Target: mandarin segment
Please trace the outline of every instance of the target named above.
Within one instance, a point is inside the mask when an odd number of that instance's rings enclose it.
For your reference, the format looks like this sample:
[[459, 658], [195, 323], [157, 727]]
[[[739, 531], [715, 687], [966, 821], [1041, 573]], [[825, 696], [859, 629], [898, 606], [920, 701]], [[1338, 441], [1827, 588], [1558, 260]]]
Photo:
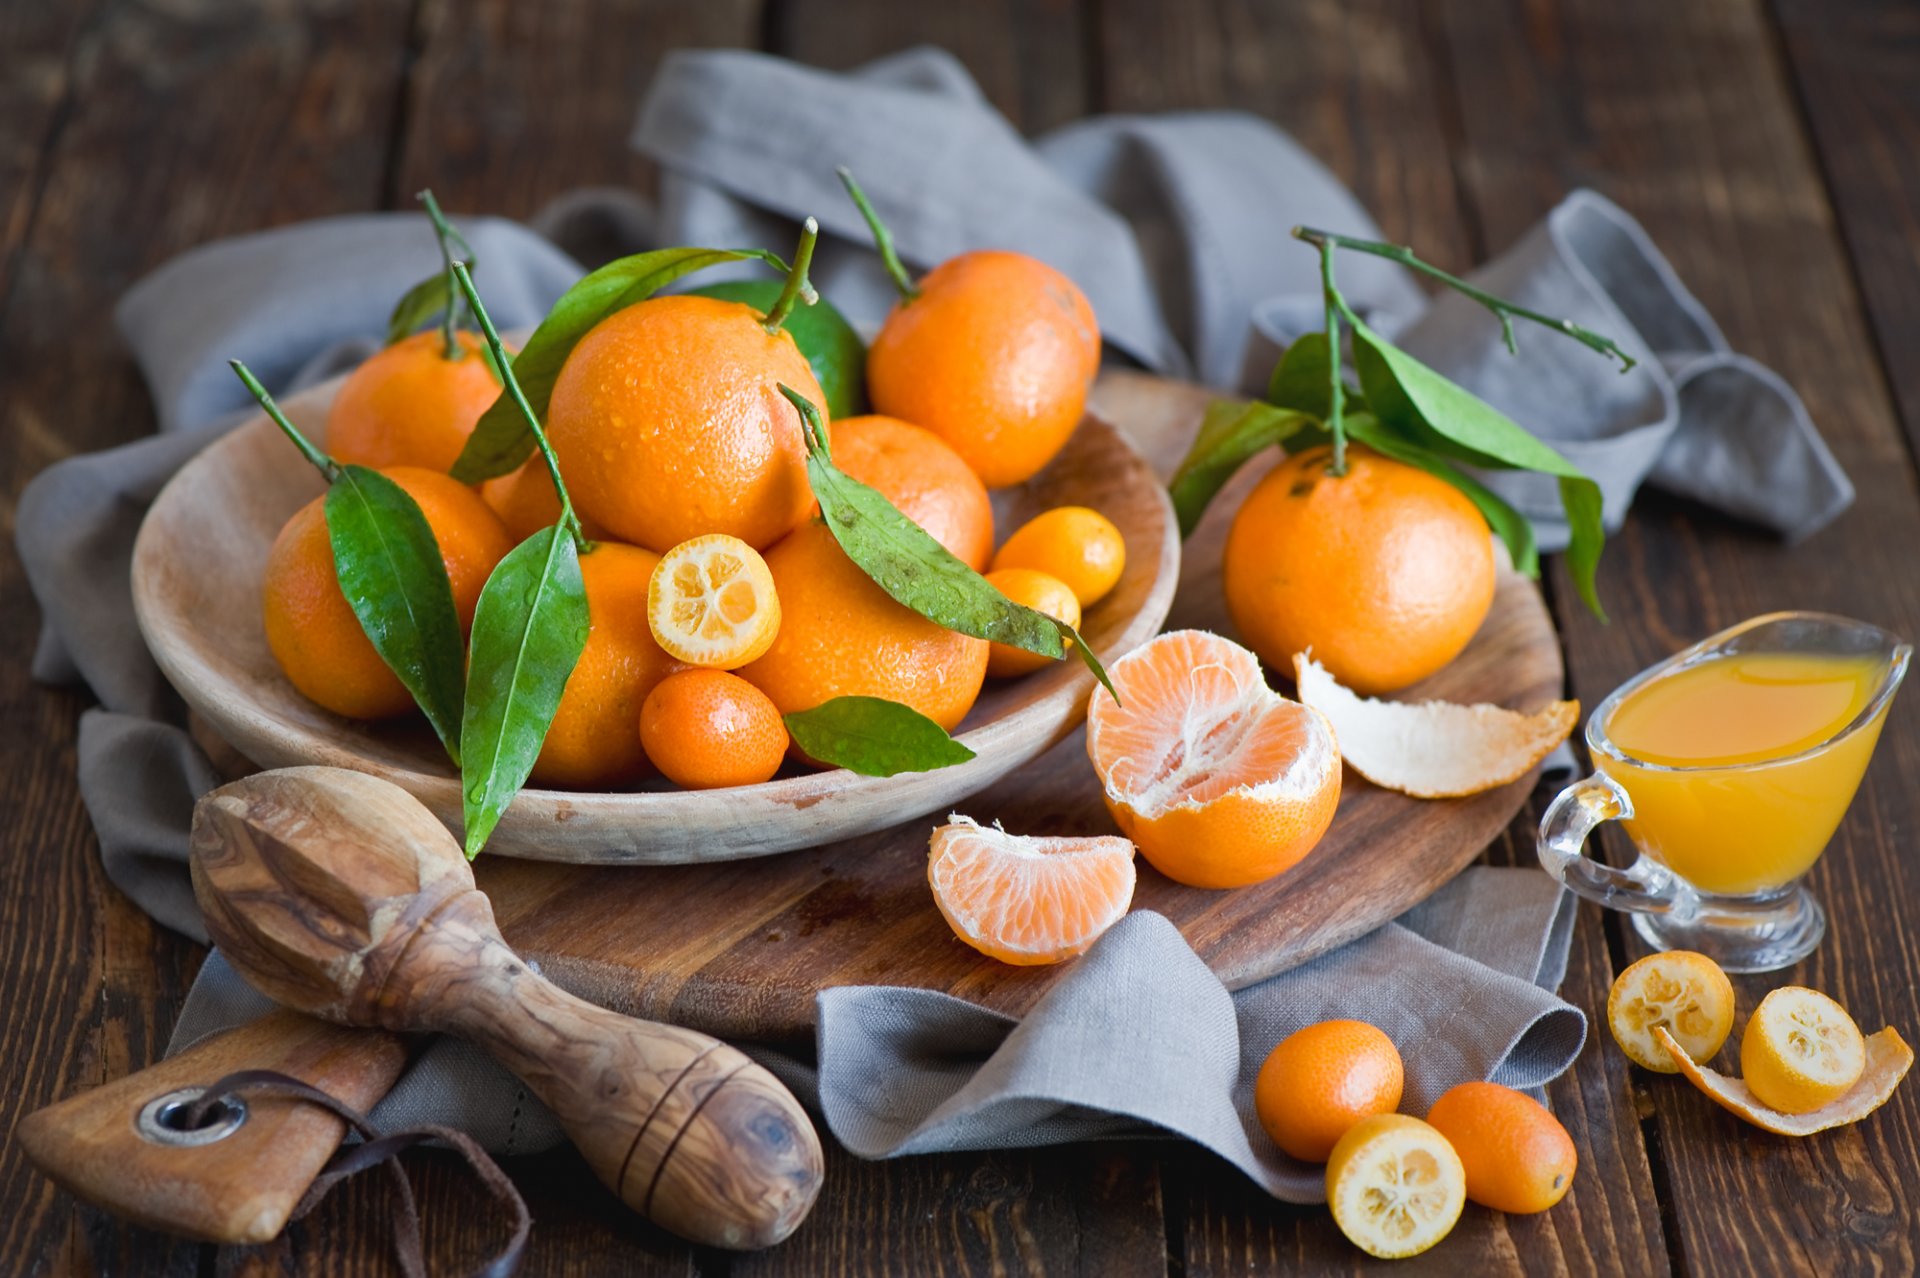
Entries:
[[1333, 818], [1340, 792], [1341, 768], [1333, 731], [1319, 712], [1283, 697], [1267, 686], [1255, 655], [1231, 641], [1200, 630], [1161, 634], [1107, 669], [1122, 701], [1096, 687], [1089, 707], [1087, 748], [1115, 820], [1157, 870], [1181, 883], [1206, 888], [1239, 887], [1275, 876], [1294, 865], [1316, 845]]
[[771, 780], [782, 763], [788, 746], [788, 735], [777, 709], [763, 693], [736, 675], [713, 669], [689, 669], [671, 674], [657, 684], [643, 702], [639, 723], [640, 739], [648, 757], [666, 778], [687, 789], [707, 789], [757, 784]]
[[1441, 479], [1358, 446], [1348, 449], [1348, 473], [1332, 475], [1330, 447], [1311, 448], [1289, 457], [1258, 483], [1233, 518], [1222, 562], [1222, 585], [1228, 609], [1241, 636], [1268, 665], [1284, 671], [1307, 649], [1345, 686], [1367, 696], [1398, 690], [1436, 672], [1464, 650], [1491, 608], [1496, 582], [1494, 552], [1489, 524], [1464, 494]]
[[501, 386], [490, 366], [483, 339], [463, 330], [454, 334], [460, 355], [448, 360], [439, 330], [418, 333], [375, 353], [344, 379], [328, 412], [325, 445], [338, 462], [380, 468], [405, 465], [443, 473], [451, 469], [481, 416], [500, 394]]
[[1090, 303], [1074, 283], [1055, 269], [1020, 253], [985, 250], [961, 254], [941, 264], [918, 281], [918, 297], [895, 304], [867, 354], [868, 387], [875, 410], [925, 427], [949, 442], [990, 489], [1028, 480], [1060, 451], [1079, 423], [1100, 355], [1100, 335]]
[[[262, 616], [268, 647], [283, 673], [300, 693], [326, 709], [350, 718], [377, 719], [402, 715], [414, 707], [412, 697], [369, 640], [339, 585], [322, 497], [308, 503], [286, 522], [270, 549], [262, 581]], [[398, 465], [381, 471], [417, 503], [439, 546], [462, 629], [467, 629], [488, 576], [513, 545], [496, 516], [469, 488], [441, 473]]]
[[1649, 955], [1620, 972], [1610, 988], [1607, 1005], [1607, 1024], [1616, 1042], [1633, 1063], [1657, 1072], [1672, 1073], [1680, 1069], [1656, 1035], [1659, 1028], [1669, 1029], [1693, 1059], [1706, 1061], [1719, 1051], [1731, 1032], [1735, 1009], [1734, 990], [1725, 972], [1707, 956], [1695, 952], [1674, 950]]
[[602, 789], [629, 786], [646, 778], [653, 771], [641, 743], [638, 717], [647, 694], [680, 664], [656, 643], [647, 620], [647, 590], [659, 557], [646, 549], [602, 541], [579, 559], [589, 607], [590, 627], [587, 642], [572, 673], [532, 771], [532, 780], [544, 785]]
[[943, 627], [894, 601], [845, 554], [823, 522], [813, 519], [766, 552], [766, 563], [781, 602], [783, 621], [766, 654], [738, 671], [767, 694], [784, 715], [813, 708], [839, 696], [875, 696], [907, 705], [952, 732], [979, 696], [987, 663], [988, 642]]
[[1255, 1080], [1256, 1113], [1263, 1129], [1287, 1155], [1308, 1162], [1326, 1162], [1339, 1139], [1358, 1121], [1375, 1114], [1392, 1113], [1401, 1104], [1405, 1066], [1392, 1040], [1376, 1027], [1363, 1021], [1339, 1019], [1312, 1024], [1290, 1034], [1272, 1050]]
[[647, 621], [658, 644], [675, 658], [696, 665], [725, 669], [742, 667], [765, 653], [775, 640], [783, 616], [779, 595], [765, 560], [742, 540], [722, 534], [711, 534], [678, 545], [662, 558], [651, 579], [647, 599]]
[[805, 358], [787, 333], [768, 334], [757, 311], [738, 303], [688, 294], [640, 301], [603, 319], [578, 342], [554, 383], [547, 430], [575, 505], [614, 536], [661, 553], [690, 538], [713, 533], [729, 534], [760, 550], [804, 520], [813, 502], [799, 414], [777, 389], [782, 382], [818, 405], [826, 400]]
[[1135, 888], [1134, 847], [1125, 839], [1113, 837], [1039, 837], [1012, 835], [999, 827], [984, 827], [956, 813], [931, 835], [928, 877], [939, 910], [960, 939], [989, 957], [1014, 965], [1052, 964], [1079, 955], [1127, 911]]

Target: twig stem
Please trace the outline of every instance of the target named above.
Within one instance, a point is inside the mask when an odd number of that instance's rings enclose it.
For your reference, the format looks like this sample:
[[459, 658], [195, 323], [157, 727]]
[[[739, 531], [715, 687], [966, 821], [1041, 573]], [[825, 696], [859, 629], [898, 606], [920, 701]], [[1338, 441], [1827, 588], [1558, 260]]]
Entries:
[[918, 298], [921, 292], [897, 254], [890, 231], [881, 220], [848, 168], [842, 165], [837, 172], [845, 188], [869, 227], [875, 246], [903, 301], [910, 302]]
[[340, 465], [320, 450], [288, 419], [267, 390], [241, 360], [229, 360], [230, 365], [270, 419], [278, 426], [308, 461], [331, 483], [340, 475]]

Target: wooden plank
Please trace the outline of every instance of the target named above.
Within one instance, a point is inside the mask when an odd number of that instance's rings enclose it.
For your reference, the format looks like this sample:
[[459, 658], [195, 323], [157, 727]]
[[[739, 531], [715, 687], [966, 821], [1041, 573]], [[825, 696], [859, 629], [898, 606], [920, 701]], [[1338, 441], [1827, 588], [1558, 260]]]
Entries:
[[[1617, 617], [1612, 627], [1566, 615], [1563, 630], [1575, 692], [1590, 704], [1633, 671], [1719, 627], [1772, 608], [1809, 607], [1857, 614], [1909, 635], [1920, 633], [1920, 587], [1907, 550], [1920, 536], [1920, 499], [1822, 185], [1763, 15], [1743, 0], [1687, 5], [1577, 1], [1548, 9], [1466, 1], [1446, 6], [1442, 22], [1461, 106], [1464, 186], [1495, 247], [1513, 239], [1571, 185], [1593, 184], [1639, 216], [1738, 348], [1770, 364], [1798, 387], [1859, 491], [1859, 505], [1829, 530], [1794, 549], [1673, 500], [1647, 496], [1602, 566], [1602, 588]], [[1909, 1086], [1868, 1123], [1802, 1142], [1756, 1134], [1673, 1079], [1640, 1079], [1655, 1113], [1676, 1255], [1694, 1273], [1904, 1271], [1915, 1265], [1911, 1223], [1920, 1213], [1913, 1185], [1889, 1171], [1920, 1160], [1920, 1092]], [[1829, 907], [1833, 930], [1811, 960], [1788, 972], [1737, 981], [1743, 1014], [1770, 986], [1795, 981], [1829, 991], [1866, 1026], [1920, 1027], [1920, 996], [1909, 976], [1920, 960], [1920, 890], [1902, 832], [1920, 820], [1920, 794], [1899, 781], [1920, 765], [1920, 730], [1911, 698], [1893, 709], [1867, 782], [1811, 885]]]
[[626, 143], [659, 57], [676, 48], [755, 45], [760, 25], [760, 0], [703, 0], [698, 5], [661, 0], [562, 0], [534, 5], [505, 0], [423, 0], [417, 26], [418, 57], [408, 81], [404, 132], [394, 166], [396, 181], [387, 193], [389, 206], [411, 209], [415, 192], [429, 186], [448, 209], [526, 218], [559, 194], [580, 186], [645, 187], [651, 181], [647, 165]]
[[1920, 169], [1912, 162], [1920, 143], [1920, 9], [1899, 0], [1873, 0], [1838, 6], [1810, 0], [1773, 0], [1786, 60], [1796, 83], [1887, 378], [1911, 445], [1920, 450], [1920, 366], [1910, 357], [1920, 337]]
[[1087, 113], [1093, 100], [1097, 68], [1087, 56], [1091, 21], [1083, 0], [978, 0], [963, 4], [904, 4], [886, 0], [772, 0], [767, 20], [768, 48], [803, 62], [837, 71], [924, 43], [952, 52], [975, 79], [989, 102], [1022, 129], [1032, 134], [1070, 122]]
[[[0, 512], [11, 532], [15, 500], [28, 478], [59, 456], [129, 440], [154, 428], [146, 393], [111, 329], [111, 304], [131, 280], [191, 243], [292, 218], [365, 206], [377, 195], [388, 119], [396, 99], [405, 15], [389, 4], [316, 2], [279, 6], [272, 17], [241, 22], [224, 6], [110, 5], [78, 31], [66, 87], [43, 65], [35, 73], [69, 105], [39, 171], [20, 171], [38, 200], [0, 316], [5, 432], [0, 454]], [[38, 618], [30, 607], [0, 609], [0, 711], [13, 728], [0, 739], [0, 806], [12, 815], [9, 854], [0, 870], [0, 966], [10, 977], [0, 995], [0, 1130], [10, 1130], [21, 1113], [157, 1058], [197, 960], [197, 948], [157, 928], [104, 881], [74, 783], [74, 727], [81, 697], [38, 688], [27, 673]], [[123, 1227], [58, 1195], [8, 1143], [0, 1151], [0, 1200], [12, 1205], [0, 1227], [0, 1255], [56, 1271], [195, 1272], [200, 1249]], [[0, 556], [0, 595], [20, 601], [27, 591], [9, 535]], [[68, 6], [12, 6], [9, 24], [31, 9], [44, 22]]]
[[[1478, 259], [1476, 221], [1462, 211], [1453, 166], [1451, 68], [1436, 58], [1416, 5], [1382, 0], [1356, 5], [1218, 2], [1172, 12], [1156, 5], [1109, 0], [1101, 12], [1104, 108], [1129, 111], [1229, 106], [1267, 116], [1328, 163], [1373, 211], [1388, 236], [1413, 243], [1432, 260], [1459, 267]], [[1619, 1060], [1591, 1040], [1569, 1073], [1550, 1088], [1549, 1102], [1578, 1144], [1583, 1166], [1566, 1201], [1546, 1215], [1522, 1220], [1471, 1207], [1453, 1236], [1423, 1259], [1435, 1272], [1594, 1272], [1597, 1264], [1637, 1273], [1663, 1272], [1667, 1261], [1638, 1117], [1627, 1104]], [[1170, 1164], [1169, 1213], [1190, 1274], [1348, 1272], [1359, 1258], [1322, 1209], [1284, 1209], [1235, 1177], [1181, 1172]], [[1602, 1002], [1611, 974], [1596, 911], [1582, 916], [1562, 994], [1585, 1008]], [[1489, 853], [1495, 864], [1534, 865], [1533, 838], [1542, 792]], [[1286, 55], [1311, 48], [1311, 58]]]
[[99, 3], [21, 4], [0, 7], [0, 299], [6, 296], [16, 257], [28, 233], [45, 179], [47, 158], [71, 110], [77, 48], [81, 33], [99, 10]]

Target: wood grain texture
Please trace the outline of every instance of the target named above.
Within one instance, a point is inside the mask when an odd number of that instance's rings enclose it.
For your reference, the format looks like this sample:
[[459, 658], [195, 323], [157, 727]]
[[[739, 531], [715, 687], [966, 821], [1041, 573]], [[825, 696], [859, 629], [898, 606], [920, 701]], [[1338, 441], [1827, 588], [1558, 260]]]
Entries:
[[747, 1250], [777, 1243], [802, 1222], [820, 1188], [823, 1158], [811, 1123], [787, 1089], [738, 1050], [692, 1030], [622, 1017], [555, 988], [501, 942], [490, 904], [478, 890], [459, 846], [433, 815], [398, 787], [358, 771], [299, 767], [260, 774], [216, 789], [197, 803], [191, 839], [193, 887], [213, 941], [251, 985], [287, 1006], [349, 1025], [450, 1033], [482, 1045], [544, 1102], [599, 1177], [632, 1209], [685, 1238], [715, 1246]]
[[[1446, 5], [1443, 24], [1461, 95], [1467, 188], [1494, 248], [1514, 238], [1568, 186], [1591, 183], [1639, 216], [1737, 348], [1764, 361], [1796, 385], [1859, 492], [1858, 505], [1831, 528], [1793, 549], [1672, 500], [1644, 496], [1602, 570], [1602, 590], [1619, 619], [1610, 627], [1562, 616], [1574, 691], [1590, 701], [1662, 655], [1723, 626], [1774, 608], [1817, 608], [1858, 615], [1906, 636], [1920, 633], [1920, 583], [1906, 549], [1920, 539], [1920, 500], [1908, 451], [1897, 429], [1828, 200], [1763, 12], [1745, 3], [1647, 3], [1563, 4], [1548, 11], [1474, 2]], [[1756, 1133], [1669, 1079], [1645, 1079], [1671, 1215], [1669, 1244], [1694, 1273], [1903, 1271], [1915, 1265], [1913, 1223], [1920, 1215], [1913, 1184], [1888, 1170], [1920, 1163], [1920, 1092], [1903, 1088], [1873, 1119], [1824, 1139], [1790, 1140]], [[1810, 885], [1830, 910], [1829, 937], [1809, 961], [1782, 973], [1736, 980], [1742, 1017], [1771, 985], [1797, 981], [1832, 993], [1868, 1028], [1920, 1026], [1920, 991], [1908, 974], [1920, 967], [1920, 887], [1903, 832], [1920, 820], [1920, 793], [1900, 780], [1920, 765], [1920, 719], [1911, 696], [1895, 703], [1868, 778]], [[1637, 957], [1639, 941], [1626, 938], [1619, 958]]]
[[1879, 356], [1911, 448], [1920, 451], [1920, 366], [1910, 356], [1920, 341], [1920, 258], [1913, 246], [1920, 238], [1920, 168], [1912, 160], [1920, 148], [1920, 94], [1914, 65], [1920, 61], [1920, 8], [1894, 0], [1862, 0], [1838, 6], [1813, 0], [1773, 0], [1784, 56], [1798, 90], [1870, 324]]
[[[133, 279], [194, 242], [284, 220], [366, 207], [379, 188], [385, 121], [401, 87], [400, 35], [405, 15], [388, 4], [347, 0], [276, 5], [272, 23], [246, 21], [238, 3], [152, 6], [105, 0], [98, 4], [8, 4], [0, 55], [14, 167], [0, 183], [10, 253], [0, 308], [0, 519], [9, 534], [0, 547], [0, 679], [0, 809], [9, 815], [0, 885], [0, 1132], [10, 1132], [22, 1114], [157, 1060], [199, 960], [199, 949], [159, 928], [106, 881], [75, 783], [75, 722], [87, 699], [35, 686], [29, 673], [37, 623], [11, 537], [18, 494], [30, 476], [60, 457], [130, 441], [154, 429], [148, 393], [112, 329], [111, 306]], [[0, 1145], [0, 1255], [12, 1269], [45, 1273], [195, 1274], [202, 1248], [133, 1228], [58, 1192], [9, 1140]]]
[[[265, 768], [315, 764], [361, 768], [392, 780], [420, 798], [451, 826], [460, 828], [461, 782], [420, 720], [364, 724], [334, 715], [306, 700], [284, 679], [267, 646], [257, 602], [268, 549], [285, 520], [319, 493], [319, 479], [263, 415], [211, 445], [170, 480], [142, 524], [132, 567], [135, 606], [148, 646], [189, 705], [242, 753]], [[885, 778], [791, 767], [771, 782], [719, 791], [680, 791], [659, 780], [640, 790], [612, 793], [527, 789], [518, 794], [487, 843], [490, 854], [582, 863], [644, 865], [736, 860], [868, 834], [911, 815], [942, 811], [1015, 771], [1073, 732], [1095, 681], [1082, 662], [1064, 659], [1019, 680], [995, 680], [982, 694], [956, 734], [978, 757], [952, 767]], [[1174, 594], [1181, 551], [1171, 504], [1157, 476], [1111, 425], [1091, 415], [1041, 474], [996, 498], [996, 521], [1008, 529], [1053, 506], [1077, 504], [1100, 510], [1118, 526], [1130, 551], [1120, 581], [1083, 617], [1079, 632], [1110, 663], [1159, 631]], [[324, 448], [324, 419], [338, 380], [289, 398], [284, 411]], [[1116, 394], [1110, 404], [1123, 413], [1131, 400]]]
[[287, 1098], [247, 1098], [246, 1119], [232, 1134], [212, 1144], [183, 1146], [158, 1143], [139, 1135], [142, 1112], [154, 1099], [182, 1089], [204, 1088], [238, 1069], [269, 1069], [298, 1079], [363, 1112], [385, 1095], [399, 1074], [407, 1053], [398, 1038], [380, 1032], [352, 1030], [282, 1010], [204, 1040], [178, 1056], [27, 1115], [14, 1135], [33, 1163], [64, 1188], [136, 1224], [191, 1238], [223, 1243], [260, 1243], [276, 1237], [346, 1133], [345, 1122], [325, 1110]]

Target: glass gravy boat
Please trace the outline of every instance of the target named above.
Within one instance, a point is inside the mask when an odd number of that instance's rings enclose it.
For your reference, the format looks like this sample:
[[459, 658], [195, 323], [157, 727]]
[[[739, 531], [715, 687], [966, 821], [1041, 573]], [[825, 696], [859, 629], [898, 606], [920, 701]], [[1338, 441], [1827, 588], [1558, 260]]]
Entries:
[[[1639, 934], [1656, 949], [1690, 949], [1706, 954], [1730, 972], [1758, 972], [1791, 966], [1817, 946], [1826, 928], [1825, 912], [1801, 881], [1831, 840], [1863, 777], [1887, 711], [1910, 661], [1911, 646], [1876, 626], [1823, 613], [1789, 612], [1763, 615], [1721, 632], [1638, 674], [1606, 698], [1589, 718], [1585, 737], [1597, 771], [1560, 792], [1542, 818], [1537, 853], [1546, 870], [1575, 893], [1612, 909], [1630, 911]], [[1832, 734], [1784, 753], [1729, 762], [1679, 763], [1639, 757], [1609, 738], [1609, 725], [1622, 704], [1653, 682], [1683, 669], [1729, 658], [1767, 658], [1816, 658], [1861, 671], [1863, 692], [1857, 712]], [[1584, 854], [1584, 844], [1600, 822], [1619, 819], [1640, 855], [1631, 867], [1619, 869]]]

